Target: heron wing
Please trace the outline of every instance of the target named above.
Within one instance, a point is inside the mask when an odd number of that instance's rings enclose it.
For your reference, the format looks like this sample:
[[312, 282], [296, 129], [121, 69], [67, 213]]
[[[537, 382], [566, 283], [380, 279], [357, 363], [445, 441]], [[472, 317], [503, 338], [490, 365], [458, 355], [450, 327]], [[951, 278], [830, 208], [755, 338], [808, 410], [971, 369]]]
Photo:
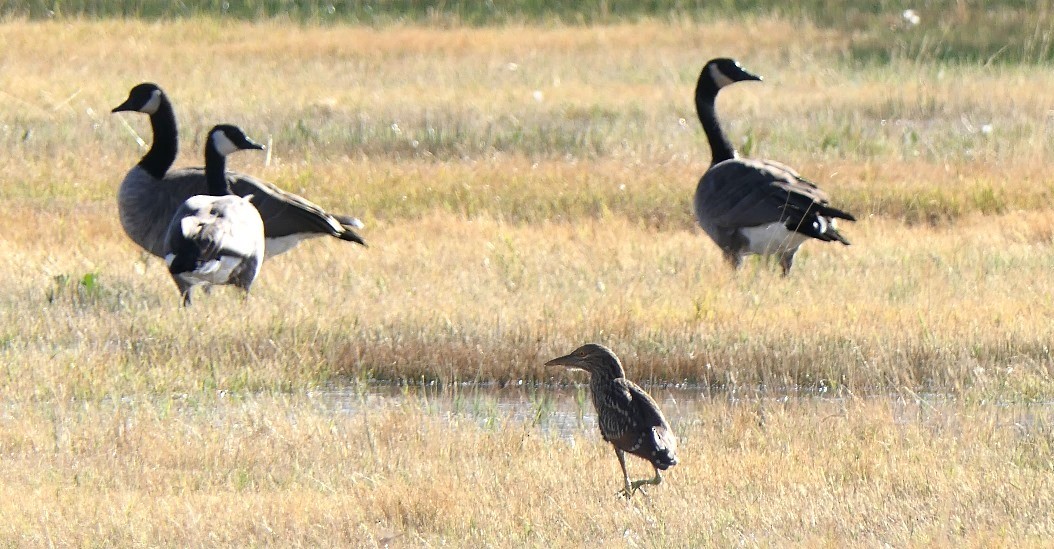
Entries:
[[671, 465], [676, 463], [676, 440], [669, 425], [655, 401], [641, 388], [625, 378], [617, 378], [612, 382], [610, 403], [618, 413], [613, 415], [609, 427], [612, 432], [605, 432], [605, 438], [621, 450], [647, 459], [658, 465]]

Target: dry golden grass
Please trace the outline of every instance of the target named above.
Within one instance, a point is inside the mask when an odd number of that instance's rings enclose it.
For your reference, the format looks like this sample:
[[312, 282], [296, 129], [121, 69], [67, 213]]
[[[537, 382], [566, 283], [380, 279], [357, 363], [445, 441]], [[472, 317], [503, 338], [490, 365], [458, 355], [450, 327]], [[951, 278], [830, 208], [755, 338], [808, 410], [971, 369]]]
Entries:
[[[0, 213], [3, 223], [0, 310], [0, 541], [13, 545], [572, 545], [1041, 545], [1054, 530], [1050, 420], [1054, 231], [1046, 158], [1050, 156], [1049, 72], [1029, 67], [940, 66], [905, 62], [859, 68], [843, 61], [846, 36], [776, 20], [541, 28], [330, 28], [192, 20], [183, 22], [2, 23], [0, 32]], [[262, 176], [338, 211], [363, 215], [370, 249], [318, 240], [267, 263], [250, 299], [219, 289], [185, 312], [160, 261], [142, 256], [120, 231], [113, 194], [137, 155], [132, 132], [148, 133], [146, 118], [107, 114], [141, 80], [157, 80], [173, 97], [183, 132], [180, 165], [198, 164], [202, 130], [219, 121], [231, 121], [274, 145], [271, 165], [250, 154], [232, 159], [233, 167]], [[861, 219], [845, 226], [851, 248], [807, 243], [789, 280], [758, 261], [733, 274], [693, 223], [688, 200], [710, 157], [690, 103], [697, 70], [708, 57], [733, 54], [768, 81], [730, 89], [718, 106], [737, 142], [754, 153], [793, 163]], [[586, 340], [612, 345], [636, 380], [690, 384], [701, 399], [673, 400], [656, 388], [683, 442], [682, 463], [646, 498], [616, 501], [617, 461], [586, 421], [558, 432], [546, 423], [553, 384], [575, 379], [540, 365]], [[455, 414], [459, 395], [354, 396], [375, 380], [526, 382], [527, 420], [482, 396]]]
[[[896, 397], [845, 400], [691, 401], [674, 406], [684, 459], [649, 496], [626, 501], [614, 498], [619, 473], [614, 453], [591, 432], [577, 432], [561, 439], [530, 423], [462, 413], [439, 414], [416, 394], [393, 399], [347, 397], [350, 412], [320, 396], [177, 396], [88, 403], [6, 404], [0, 435], [4, 451], [3, 516], [0, 539], [10, 545], [224, 545], [397, 546], [620, 545], [653, 547], [727, 545], [1042, 545], [1054, 532], [1049, 409], [1022, 407], [997, 408]], [[640, 461], [632, 461], [633, 474], [647, 474]]]
[[[204, 373], [216, 386], [254, 389], [312, 385], [337, 376], [454, 381], [546, 378], [537, 364], [584, 340], [610, 341], [633, 363], [635, 377], [723, 386], [764, 384], [779, 390], [847, 385], [854, 391], [882, 392], [906, 386], [922, 390], [995, 393], [1004, 399], [1050, 395], [1051, 286], [1043, 283], [1054, 260], [1050, 221], [1039, 215], [976, 216], [949, 229], [872, 220], [850, 227], [856, 244], [850, 248], [814, 245], [801, 252], [794, 277], [784, 280], [762, 262], [751, 263], [736, 275], [727, 270], [715, 249], [696, 231], [658, 231], [617, 218], [523, 225], [478, 218], [453, 221], [446, 215], [375, 225], [376, 244], [365, 252], [338, 242], [311, 242], [272, 262], [244, 306], [238, 293], [220, 290], [187, 313], [175, 308], [176, 293], [167, 273], [155, 260], [140, 257], [109, 217], [98, 215], [55, 215], [47, 222], [62, 233], [94, 236], [57, 254], [53, 241], [12, 234], [18, 245], [4, 244], [0, 250], [16, 267], [0, 279], [9, 292], [8, 323], [20, 357], [41, 364], [43, 378], [17, 375], [9, 382], [29, 391], [51, 378], [56, 345], [75, 353], [84, 375], [65, 378], [74, 394], [99, 398], [112, 391], [115, 378], [139, 387], [188, 391], [201, 384]], [[86, 290], [80, 279], [97, 273], [94, 290]], [[26, 309], [41, 311], [36, 317], [18, 323]]]

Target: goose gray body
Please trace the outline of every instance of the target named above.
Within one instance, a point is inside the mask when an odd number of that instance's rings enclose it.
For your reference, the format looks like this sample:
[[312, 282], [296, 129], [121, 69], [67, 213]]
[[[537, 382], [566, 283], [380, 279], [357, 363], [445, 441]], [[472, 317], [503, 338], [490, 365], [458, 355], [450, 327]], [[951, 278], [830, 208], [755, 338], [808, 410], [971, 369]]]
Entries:
[[[134, 242], [155, 256], [164, 256], [168, 224], [179, 206], [190, 197], [208, 193], [204, 167], [169, 170], [176, 157], [178, 133], [173, 109], [165, 93], [156, 84], [142, 83], [133, 88], [125, 102], [115, 108], [112, 112], [142, 112], [150, 116], [154, 140], [149, 150], [125, 176], [118, 191], [118, 210], [123, 229]], [[266, 256], [270, 257], [290, 250], [303, 240], [327, 235], [343, 240], [366, 245], [356, 232], [363, 224], [354, 217], [330, 214], [319, 206], [297, 195], [285, 191], [265, 181], [243, 174], [231, 172], [228, 176], [233, 193], [242, 196], [252, 195], [252, 203], [258, 210], [263, 221], [266, 235]]]
[[788, 274], [799, 246], [810, 238], [822, 241], [835, 241], [848, 245], [849, 241], [837, 231], [835, 219], [856, 220], [852, 215], [829, 205], [829, 198], [816, 184], [800, 176], [795, 170], [779, 162], [739, 158], [721, 128], [716, 115], [714, 104], [718, 90], [737, 81], [761, 80], [758, 76], [748, 73], [732, 59], [714, 59], [707, 63], [700, 74], [696, 90], [697, 111], [712, 150], [712, 164], [697, 185], [693, 204], [696, 217], [703, 231], [718, 245], [729, 264], [739, 267], [744, 256], [752, 254], [778, 256], [784, 275]]
[[250, 201], [252, 197], [243, 197], [232, 194], [225, 168], [225, 156], [237, 150], [260, 149], [264, 147], [249, 140], [239, 128], [228, 125], [218, 125], [211, 130], [205, 145], [207, 193], [191, 196], [178, 206], [166, 229], [163, 254], [170, 272], [180, 291], [184, 305], [190, 305], [192, 288], [201, 285], [233, 285], [247, 292], [258, 275], [265, 256], [265, 236], [264, 225], [259, 212]]
[[[363, 243], [354, 230], [362, 225], [356, 218], [328, 215], [322, 208], [299, 196], [285, 191], [269, 183], [245, 174], [227, 173], [233, 194], [250, 197], [264, 223], [266, 238], [266, 257], [272, 257], [290, 250], [303, 240], [328, 235], [344, 240]], [[189, 197], [207, 193], [207, 187], [203, 168], [186, 168], [169, 171], [161, 181], [137, 164], [124, 178], [118, 192], [118, 208], [122, 227], [134, 242], [152, 254], [160, 257], [164, 254], [167, 223], [158, 221], [171, 219], [177, 208]]]

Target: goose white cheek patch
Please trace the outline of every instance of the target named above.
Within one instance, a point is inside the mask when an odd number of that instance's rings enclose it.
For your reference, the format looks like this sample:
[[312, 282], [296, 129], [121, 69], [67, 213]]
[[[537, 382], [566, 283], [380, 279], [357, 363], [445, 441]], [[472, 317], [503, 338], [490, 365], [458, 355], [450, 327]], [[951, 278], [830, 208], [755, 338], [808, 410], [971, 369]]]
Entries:
[[237, 151], [240, 150], [223, 131], [217, 130], [212, 133], [210, 137], [216, 150], [221, 154], [225, 156]]
[[734, 83], [734, 80], [725, 75], [715, 64], [711, 64], [708, 68], [711, 77], [718, 88], [722, 88], [730, 84]]
[[151, 98], [143, 106], [139, 111], [148, 114], [153, 114], [157, 112], [161, 103], [161, 92], [158, 90], [154, 90], [151, 95]]

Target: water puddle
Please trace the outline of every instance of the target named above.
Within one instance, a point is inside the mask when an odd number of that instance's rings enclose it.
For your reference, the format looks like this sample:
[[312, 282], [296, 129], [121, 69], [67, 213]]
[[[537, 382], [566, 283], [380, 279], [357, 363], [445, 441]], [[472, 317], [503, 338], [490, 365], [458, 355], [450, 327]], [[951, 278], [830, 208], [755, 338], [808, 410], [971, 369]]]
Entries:
[[[894, 423], [924, 425], [934, 429], [946, 429], [981, 418], [994, 424], [1021, 432], [1054, 430], [1054, 402], [974, 402], [967, 404], [948, 394], [919, 394], [913, 393], [860, 396], [823, 391], [795, 389], [783, 392], [766, 389], [713, 392], [707, 386], [646, 386], [672, 425], [703, 420], [714, 413], [716, 404], [747, 409], [757, 413], [760, 421], [768, 414], [781, 412], [785, 408], [795, 408], [825, 418], [843, 417], [853, 402], [869, 401], [887, 407]], [[318, 406], [334, 413], [357, 414], [366, 409], [384, 406], [416, 406], [432, 415], [453, 419], [470, 419], [485, 427], [520, 424], [538, 427], [543, 433], [567, 439], [582, 433], [597, 431], [597, 422], [587, 385], [534, 385], [525, 383], [501, 386], [481, 384], [406, 386], [371, 384], [311, 391], [306, 396]]]

